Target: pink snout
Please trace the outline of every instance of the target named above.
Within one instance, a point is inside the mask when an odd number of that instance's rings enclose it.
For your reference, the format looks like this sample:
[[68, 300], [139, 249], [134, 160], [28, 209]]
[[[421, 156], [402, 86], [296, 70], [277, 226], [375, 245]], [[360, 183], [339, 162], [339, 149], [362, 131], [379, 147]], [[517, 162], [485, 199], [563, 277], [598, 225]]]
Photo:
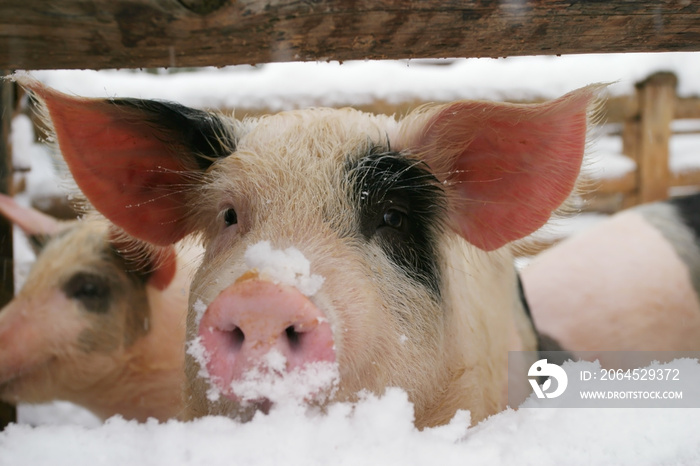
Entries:
[[310, 300], [295, 288], [258, 279], [250, 279], [237, 282], [223, 290], [208, 307], [200, 321], [199, 335], [206, 354], [207, 369], [212, 381], [224, 396], [239, 402], [239, 397], [232, 391], [231, 384], [243, 379], [247, 372], [260, 366], [272, 352], [285, 356], [280, 376], [314, 362], [335, 362], [334, 340], [330, 326], [323, 314]]

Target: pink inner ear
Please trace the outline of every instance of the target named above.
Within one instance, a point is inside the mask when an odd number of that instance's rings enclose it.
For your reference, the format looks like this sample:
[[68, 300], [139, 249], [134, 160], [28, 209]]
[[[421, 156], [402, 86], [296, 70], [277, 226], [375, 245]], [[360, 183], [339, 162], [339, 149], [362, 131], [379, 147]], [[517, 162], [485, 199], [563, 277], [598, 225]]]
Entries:
[[456, 194], [454, 219], [462, 235], [471, 243], [484, 250], [493, 250], [533, 232], [546, 223], [552, 213], [567, 199], [575, 185], [584, 155], [587, 123], [587, 108], [593, 96], [593, 89], [585, 88], [548, 103], [528, 106], [479, 102], [461, 102], [448, 105], [430, 120], [418, 145], [430, 164], [446, 169], [451, 174], [446, 178], [452, 182]]
[[186, 222], [187, 204], [183, 191], [186, 180], [182, 173], [185, 169], [177, 155], [179, 147], [174, 141], [169, 141], [133, 109], [115, 105], [103, 100], [71, 97], [34, 82], [31, 87], [45, 102], [51, 117], [62, 153], [77, 184], [92, 204], [110, 220], [133, 236], [157, 245], [167, 245], [177, 241], [188, 233]]

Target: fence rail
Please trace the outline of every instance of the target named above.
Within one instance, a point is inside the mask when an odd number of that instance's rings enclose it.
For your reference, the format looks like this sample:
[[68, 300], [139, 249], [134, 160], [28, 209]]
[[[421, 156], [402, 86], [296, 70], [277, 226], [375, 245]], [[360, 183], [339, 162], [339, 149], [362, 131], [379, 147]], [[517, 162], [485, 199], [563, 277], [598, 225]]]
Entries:
[[0, 4], [0, 69], [42, 69], [73, 68], [80, 69], [215, 66], [286, 61], [469, 57], [499, 57], [523, 55], [676, 51], [700, 51], [700, 3], [689, 1], [667, 0], [618, 0], [596, 1], [546, 0], [470, 0], [466, 1], [424, 0], [419, 2], [399, 0], [230, 1], [224, 0], [63, 0], [57, 3], [38, 0], [3, 0]]

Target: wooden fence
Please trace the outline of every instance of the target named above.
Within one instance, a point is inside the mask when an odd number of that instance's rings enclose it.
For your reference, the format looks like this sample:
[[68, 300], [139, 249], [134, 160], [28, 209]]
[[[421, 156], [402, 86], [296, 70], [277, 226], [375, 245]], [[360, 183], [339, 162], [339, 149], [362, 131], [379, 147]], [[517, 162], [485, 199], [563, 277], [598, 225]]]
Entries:
[[[674, 134], [688, 134], [688, 131], [672, 131], [672, 121], [682, 119], [700, 119], [700, 97], [681, 97], [676, 94], [677, 78], [673, 73], [659, 72], [638, 83], [635, 95], [612, 98], [607, 101], [604, 107], [606, 117], [605, 122], [621, 128], [614, 135], [622, 138], [622, 153], [636, 163], [636, 169], [617, 178], [605, 178], [594, 182], [595, 190], [588, 195], [589, 203], [588, 210], [612, 211], [638, 204], [666, 199], [670, 196], [672, 188], [685, 187], [700, 189], [700, 163], [695, 167], [690, 167], [680, 171], [672, 171], [670, 167], [670, 155], [671, 139]], [[698, 157], [700, 160], [700, 147], [698, 147]]]

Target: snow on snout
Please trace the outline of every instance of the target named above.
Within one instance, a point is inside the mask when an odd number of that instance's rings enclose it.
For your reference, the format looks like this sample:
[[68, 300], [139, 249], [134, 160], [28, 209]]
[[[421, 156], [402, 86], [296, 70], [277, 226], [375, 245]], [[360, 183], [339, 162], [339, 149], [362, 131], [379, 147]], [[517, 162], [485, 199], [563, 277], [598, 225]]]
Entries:
[[212, 403], [220, 400], [221, 392], [216, 382], [216, 378], [210, 375], [207, 366], [210, 358], [210, 354], [205, 348], [202, 342], [202, 336], [198, 336], [186, 343], [186, 353], [193, 357], [199, 365], [198, 377], [210, 382], [207, 391], [207, 397]]
[[243, 374], [242, 379], [232, 381], [231, 386], [232, 391], [242, 400], [252, 402], [265, 399], [277, 404], [287, 402], [298, 403], [311, 399], [320, 400], [331, 395], [339, 380], [338, 363], [325, 361], [311, 362], [287, 372], [286, 367], [286, 357], [278, 350], [274, 349], [264, 356], [260, 362]]
[[255, 269], [262, 275], [267, 276], [277, 283], [293, 286], [306, 296], [310, 297], [317, 293], [326, 279], [322, 276], [310, 273], [310, 262], [298, 249], [291, 247], [283, 250], [279, 249], [274, 249], [269, 241], [261, 241], [248, 247], [244, 256], [248, 268]]

